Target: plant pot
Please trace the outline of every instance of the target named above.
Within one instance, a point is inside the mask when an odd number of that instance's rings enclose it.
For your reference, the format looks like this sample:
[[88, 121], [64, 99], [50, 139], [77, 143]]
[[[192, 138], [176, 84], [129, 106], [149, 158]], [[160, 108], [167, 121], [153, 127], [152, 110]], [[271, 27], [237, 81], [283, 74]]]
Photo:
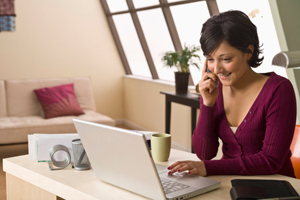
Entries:
[[186, 94], [188, 90], [189, 77], [190, 73], [189, 72], [185, 73], [181, 72], [175, 72], [175, 81], [176, 93], [181, 94]]

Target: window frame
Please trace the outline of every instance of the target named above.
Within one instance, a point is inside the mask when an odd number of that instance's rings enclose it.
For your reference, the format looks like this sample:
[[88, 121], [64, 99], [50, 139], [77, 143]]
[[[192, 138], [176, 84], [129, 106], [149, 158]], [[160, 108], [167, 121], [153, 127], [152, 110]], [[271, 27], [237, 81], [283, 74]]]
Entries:
[[[174, 2], [169, 2], [166, 0], [160, 0], [158, 5], [149, 6], [140, 8], [135, 8], [134, 5], [133, 0], [125, 0], [128, 6], [128, 10], [121, 11], [115, 12], [111, 12], [108, 5], [107, 0], [100, 0], [104, 11], [112, 34], [122, 61], [125, 71], [126, 75], [133, 75], [131, 70], [123, 47], [112, 16], [116, 15], [128, 13], [130, 14], [138, 36], [140, 42], [152, 77], [153, 80], [159, 79], [159, 77], [156, 69], [154, 63], [151, 53], [138, 17], [137, 12], [145, 10], [149, 10], [158, 8], [162, 9], [163, 14], [174, 48], [177, 51], [182, 51], [182, 47], [178, 32], [172, 15], [170, 7], [172, 6], [205, 1], [206, 1], [207, 6], [210, 16], [217, 14], [219, 14], [219, 11], [216, 0], [186, 0]], [[189, 85], [194, 85], [193, 81], [190, 75]]]

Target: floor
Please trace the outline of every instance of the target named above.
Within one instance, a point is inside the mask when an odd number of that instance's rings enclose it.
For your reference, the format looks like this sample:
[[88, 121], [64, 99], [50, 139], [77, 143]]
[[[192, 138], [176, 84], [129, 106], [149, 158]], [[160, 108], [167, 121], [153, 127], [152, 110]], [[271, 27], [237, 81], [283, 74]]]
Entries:
[[[3, 171], [3, 166], [2, 159], [6, 158], [11, 157], [28, 154], [28, 145], [27, 143], [25, 144], [7, 145], [0, 146], [0, 200], [5, 200], [6, 198], [6, 183], [5, 174]], [[127, 129], [129, 129], [128, 127], [121, 125], [117, 127], [119, 127]]]

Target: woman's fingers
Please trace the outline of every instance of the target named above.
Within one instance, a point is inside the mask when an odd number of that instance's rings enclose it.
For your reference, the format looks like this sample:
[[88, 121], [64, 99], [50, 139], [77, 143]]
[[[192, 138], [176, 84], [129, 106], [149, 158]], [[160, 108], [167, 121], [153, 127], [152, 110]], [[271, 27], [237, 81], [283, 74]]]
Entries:
[[168, 167], [169, 171], [168, 174], [171, 175], [176, 172], [181, 172], [188, 171], [188, 174], [193, 174], [198, 171], [195, 168], [195, 164], [194, 166], [193, 161], [179, 161]]
[[179, 161], [177, 162], [176, 162], [168, 167], [167, 169], [169, 170], [168, 174], [172, 174], [176, 172], [180, 172], [184, 171], [183, 168], [186, 164], [186, 161]]
[[167, 169], [171, 170], [172, 169], [184, 161], [178, 161], [174, 163], [167, 168]]
[[204, 75], [207, 69], [207, 60], [205, 59], [203, 66], [202, 73], [202, 77]]
[[193, 174], [197, 174], [198, 176], [198, 171], [195, 167], [194, 169], [189, 170], [188, 174], [193, 175]]
[[215, 75], [217, 74], [215, 74], [210, 71], [209, 72], [207, 71], [208, 67], [208, 66], [207, 62], [209, 62], [205, 59], [202, 70], [202, 76], [201, 80], [204, 81], [210, 78], [211, 79], [216, 82], [218, 81], [218, 77]]
[[205, 60], [202, 71], [202, 77], [198, 84], [198, 89], [200, 93], [208, 91], [210, 93], [211, 93], [215, 90], [213, 89], [218, 86], [218, 76], [217, 78], [216, 74], [209, 72], [205, 71], [207, 70], [207, 61], [205, 58]]
[[182, 168], [183, 162], [184, 161], [179, 161], [171, 165], [167, 168], [169, 170], [168, 174], [170, 174], [170, 175], [178, 171], [179, 170], [180, 171], [181, 166]]
[[202, 81], [203, 82], [209, 79], [213, 80], [215, 82], [219, 81], [218, 80], [218, 76], [217, 78], [216, 74], [209, 72], [205, 72], [202, 77], [202, 80], [200, 82]]
[[206, 106], [214, 106], [219, 93], [218, 90], [219, 81], [218, 77], [215, 73], [206, 71], [207, 67], [207, 60], [205, 60], [202, 71], [202, 75], [201, 79], [198, 84], [197, 88], [199, 93], [200, 93], [203, 100], [203, 104]]
[[217, 84], [213, 81], [210, 79], [209, 79], [205, 81], [200, 85], [200, 83], [198, 87], [201, 94], [203, 94], [203, 92], [209, 91], [207, 92], [212, 93], [216, 87]]
[[199, 161], [179, 161], [169, 166], [168, 169], [171, 170], [167, 173], [170, 175], [171, 175], [176, 172], [181, 172], [188, 171], [188, 174], [196, 174], [202, 176], [206, 176], [206, 170], [203, 162]]

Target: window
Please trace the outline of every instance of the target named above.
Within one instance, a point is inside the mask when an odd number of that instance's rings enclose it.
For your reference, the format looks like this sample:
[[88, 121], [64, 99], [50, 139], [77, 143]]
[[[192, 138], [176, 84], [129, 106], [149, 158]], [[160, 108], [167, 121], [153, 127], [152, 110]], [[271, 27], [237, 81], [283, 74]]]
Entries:
[[[186, 45], [184, 44], [190, 45], [194, 44], [199, 45], [200, 34], [202, 27], [202, 25], [210, 16], [205, 0], [201, 2], [197, 2], [188, 4], [174, 6], [170, 7], [179, 36], [182, 46]], [[198, 68], [191, 66], [190, 70], [192, 77], [194, 83], [198, 83], [201, 78], [201, 74]], [[202, 52], [198, 52], [201, 58], [200, 66], [202, 66], [205, 59]], [[182, 12], [186, 14], [182, 15]]]
[[128, 6], [127, 5], [126, 0], [109, 0], [107, 1], [109, 8], [110, 12], [117, 12], [121, 11], [128, 10]]
[[149, 7], [147, 6], [159, 5], [159, 0], [133, 0], [134, 6], [136, 8]]
[[[218, 9], [215, 0], [211, 0], [207, 2], [204, 0], [115, 0], [100, 0], [105, 12], [115, 40], [124, 65], [126, 73], [141, 76], [148, 77], [154, 79], [160, 79], [170, 81], [174, 81], [174, 72], [176, 69], [171, 69], [165, 66], [161, 59], [166, 51], [180, 51], [185, 44], [190, 45], [199, 45], [201, 25], [213, 14], [218, 14]], [[192, 76], [190, 83], [198, 82], [200, 78], [200, 72], [196, 67], [191, 67], [190, 71]]]
[[158, 8], [154, 9], [143, 11], [138, 12], [138, 14], [147, 43], [149, 47], [150, 51], [159, 79], [174, 81], [175, 80], [174, 75], [174, 71], [164, 66], [161, 60], [163, 56], [164, 52], [170, 51], [170, 50], [174, 51], [174, 47], [172, 41], [161, 9]]
[[140, 43], [133, 23], [130, 14], [126, 13], [126, 14], [117, 15], [113, 16], [114, 21], [119, 34], [120, 39], [126, 55], [129, 64], [133, 75], [135, 75], [147, 77], [151, 78], [151, 74], [144, 54]]
[[[240, 10], [247, 14], [257, 27], [261, 44], [263, 44], [264, 55], [265, 59], [262, 65], [254, 70], [258, 72], [263, 72], [274, 71], [279, 74], [286, 74], [279, 71], [284, 69], [278, 69], [270, 65], [274, 55], [280, 51], [279, 45], [269, 5], [268, 0], [206, 0], [126, 0], [100, 0], [104, 9], [120, 54], [127, 74], [165, 80], [170, 81], [174, 81], [174, 72], [177, 69], [171, 69], [165, 66], [161, 60], [165, 51], [180, 51], [185, 44], [190, 45], [199, 45], [200, 33], [203, 23], [212, 15], [229, 10]], [[195, 66], [190, 66], [191, 78], [190, 84], [196, 83], [200, 80], [201, 72]], [[202, 62], [206, 59], [203, 57], [202, 52], [199, 52]], [[204, 64], [200, 62], [200, 67]]]

